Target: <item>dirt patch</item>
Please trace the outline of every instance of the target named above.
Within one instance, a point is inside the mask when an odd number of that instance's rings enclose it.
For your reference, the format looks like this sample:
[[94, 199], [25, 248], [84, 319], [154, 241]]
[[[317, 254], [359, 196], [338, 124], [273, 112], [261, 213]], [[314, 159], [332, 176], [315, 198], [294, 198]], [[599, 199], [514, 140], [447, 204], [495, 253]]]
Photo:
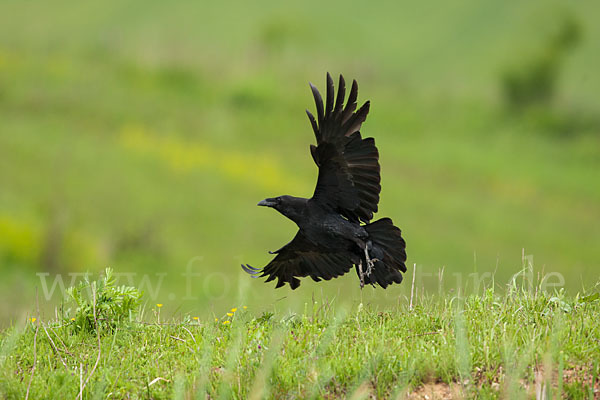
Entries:
[[411, 393], [406, 396], [405, 399], [410, 400], [446, 400], [463, 398], [462, 392], [460, 386], [457, 384], [450, 385], [443, 382], [437, 382], [433, 383], [428, 383], [418, 387]]
[[[424, 384], [405, 394], [403, 399], [414, 400], [442, 400], [467, 398], [466, 394], [476, 392], [485, 385], [497, 392], [505, 392], [508, 388], [509, 382], [503, 369], [501, 366], [491, 371], [485, 371], [477, 368], [473, 382], [465, 381], [463, 386], [458, 383], [432, 382]], [[533, 398], [546, 398], [550, 390], [556, 390], [558, 386], [558, 371], [555, 369], [548, 374], [541, 365], [529, 370], [530, 379], [519, 379], [518, 386]], [[593, 399], [600, 399], [600, 375], [597, 370], [594, 375], [594, 366], [590, 364], [565, 368], [563, 372], [563, 385], [576, 384], [586, 388], [594, 385], [593, 392]]]
[[[574, 384], [590, 388], [593, 386], [593, 395], [594, 399], [600, 398], [600, 380], [598, 376], [598, 372], [594, 373], [594, 367], [591, 363], [587, 365], [579, 365], [566, 368], [563, 370], [562, 379], [563, 385], [570, 384]], [[559, 375], [556, 367], [549, 373], [545, 370], [544, 366], [540, 365], [533, 370], [533, 382], [530, 380], [521, 380], [521, 386], [531, 394], [535, 394], [536, 398], [545, 398], [549, 385], [554, 390], [558, 389]]]

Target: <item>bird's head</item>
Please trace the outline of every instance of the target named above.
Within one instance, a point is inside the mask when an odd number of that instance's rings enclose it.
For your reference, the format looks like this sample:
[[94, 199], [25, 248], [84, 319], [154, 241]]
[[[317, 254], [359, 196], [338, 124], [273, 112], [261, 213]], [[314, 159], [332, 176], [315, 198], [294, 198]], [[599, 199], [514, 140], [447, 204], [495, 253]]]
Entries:
[[294, 221], [298, 221], [301, 217], [306, 206], [307, 199], [285, 195], [272, 198], [268, 198], [261, 201], [256, 205], [260, 206], [264, 206], [273, 208], [285, 216]]

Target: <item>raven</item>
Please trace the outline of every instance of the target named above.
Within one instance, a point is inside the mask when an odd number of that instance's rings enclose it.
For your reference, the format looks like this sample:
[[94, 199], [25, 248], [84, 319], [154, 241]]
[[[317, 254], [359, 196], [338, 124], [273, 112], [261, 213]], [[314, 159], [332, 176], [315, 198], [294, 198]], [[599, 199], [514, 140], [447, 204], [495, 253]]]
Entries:
[[402, 283], [402, 272], [406, 272], [406, 246], [400, 229], [394, 226], [391, 219], [385, 218], [370, 222], [378, 208], [379, 194], [381, 190], [379, 154], [373, 138], [362, 138], [359, 131], [368, 114], [370, 105], [369, 100], [355, 112], [357, 105], [358, 85], [354, 79], [345, 107], [345, 80], [340, 74], [337, 97], [331, 76], [327, 72], [327, 86], [325, 106], [317, 88], [310, 84], [316, 105], [317, 119], [306, 109], [318, 145], [310, 145], [311, 155], [319, 170], [315, 191], [311, 199], [285, 195], [260, 201], [258, 205], [273, 208], [296, 223], [299, 229], [293, 240], [272, 254], [276, 254], [275, 258], [261, 270], [248, 265], [242, 265], [243, 270], [256, 278], [267, 277], [265, 283], [277, 278], [276, 289], [288, 283], [295, 290], [300, 284], [298, 277], [311, 277], [314, 281], [327, 280], [343, 275], [355, 266], [362, 289], [365, 284], [379, 285], [384, 288], [393, 283]]

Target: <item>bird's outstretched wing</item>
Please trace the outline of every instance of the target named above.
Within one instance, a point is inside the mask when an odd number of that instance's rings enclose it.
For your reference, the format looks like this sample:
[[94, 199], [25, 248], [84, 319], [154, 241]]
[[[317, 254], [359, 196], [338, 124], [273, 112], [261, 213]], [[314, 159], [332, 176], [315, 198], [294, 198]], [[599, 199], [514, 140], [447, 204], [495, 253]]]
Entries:
[[276, 289], [288, 283], [292, 289], [296, 289], [300, 284], [299, 277], [310, 276], [314, 281], [327, 280], [343, 275], [351, 269], [354, 263], [359, 263], [359, 257], [345, 250], [333, 251], [329, 249], [322, 249], [307, 239], [299, 230], [293, 240], [276, 252], [276, 257], [263, 269], [254, 268], [249, 265], [242, 265], [243, 270], [257, 278], [267, 276], [266, 283], [277, 278]]
[[307, 111], [317, 142], [317, 146], [311, 145], [311, 154], [319, 169], [318, 181], [312, 199], [322, 205], [329, 207], [354, 222], [362, 221], [366, 223], [370, 221], [378, 208], [380, 185], [380, 174], [379, 155], [373, 138], [362, 138], [359, 131], [369, 112], [369, 105], [368, 101], [356, 111], [358, 90], [357, 82], [353, 81], [349, 96], [345, 106], [345, 80], [340, 74], [337, 97], [331, 76], [327, 73], [327, 89], [325, 106], [318, 90], [310, 84], [316, 105], [317, 118]]

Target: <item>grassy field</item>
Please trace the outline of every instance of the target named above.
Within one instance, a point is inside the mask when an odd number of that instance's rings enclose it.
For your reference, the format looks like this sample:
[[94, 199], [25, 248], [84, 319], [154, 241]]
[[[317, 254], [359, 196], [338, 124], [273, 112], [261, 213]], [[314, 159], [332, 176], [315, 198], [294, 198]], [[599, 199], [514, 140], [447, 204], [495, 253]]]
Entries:
[[[600, 280], [600, 110], [600, 23], [600, 7], [596, 1], [461, 2], [385, 3], [238, 1], [223, 2], [44, 2], [0, 1], [0, 398], [94, 398], [469, 398], [598, 398], [600, 347], [598, 284]], [[238, 265], [264, 266], [271, 258], [268, 253], [291, 240], [296, 227], [273, 211], [255, 207], [259, 200], [284, 193], [310, 197], [318, 173], [308, 151], [314, 139], [303, 109], [313, 108], [308, 81], [323, 89], [326, 71], [359, 81], [359, 101], [371, 100], [371, 113], [361, 132], [375, 138], [380, 151], [383, 189], [378, 217], [391, 216], [406, 237], [409, 270], [404, 283], [384, 290], [368, 287], [361, 291], [355, 273], [321, 284], [304, 280], [299, 290], [279, 289], [248, 277]], [[106, 295], [81, 315], [65, 302], [65, 289], [98, 274], [112, 266], [117, 284], [135, 287], [144, 293], [130, 315], [115, 322], [102, 316], [118, 296]]]
[[[362, 134], [376, 137], [381, 155], [383, 189], [379, 216], [390, 216], [403, 229], [408, 245], [409, 265], [417, 264], [417, 288], [437, 290], [439, 270], [446, 270], [445, 290], [476, 289], [475, 278], [494, 272], [500, 287], [521, 269], [523, 255], [540, 271], [560, 273], [571, 294], [598, 281], [600, 253], [600, 124], [598, 120], [600, 77], [593, 72], [600, 63], [596, 45], [600, 40], [596, 2], [460, 3], [355, 5], [315, 2], [292, 5], [279, 2], [216, 4], [117, 2], [97, 4], [58, 2], [46, 5], [8, 0], [0, 3], [0, 294], [0, 327], [32, 310], [37, 287], [42, 310], [49, 314], [64, 293], [59, 289], [45, 297], [43, 289], [60, 277], [68, 287], [73, 274], [88, 271], [95, 275], [109, 265], [144, 288], [149, 304], [164, 303], [164, 313], [222, 314], [243, 290], [250, 307], [260, 313], [273, 303], [299, 313], [314, 294], [356, 301], [361, 295], [354, 274], [320, 286], [306, 281], [296, 293], [251, 281], [238, 270], [241, 261], [262, 267], [270, 258], [266, 251], [278, 248], [293, 236], [295, 227], [275, 213], [255, 207], [258, 200], [283, 193], [310, 196], [317, 174], [307, 149], [313, 138], [303, 109], [313, 107], [307, 81], [323, 86], [326, 71], [360, 81], [359, 100], [371, 100], [373, 108]], [[550, 103], [520, 111], [511, 110], [503, 96], [502, 76], [508, 68], [527, 68], [527, 57], [544, 51], [563, 15], [572, 15], [581, 30], [581, 42], [561, 61]], [[391, 308], [409, 292], [402, 286], [383, 291], [365, 290], [363, 302]], [[187, 271], [203, 275], [191, 282], [181, 276]]]
[[550, 398], [591, 399], [600, 396], [600, 327], [596, 321], [600, 311], [600, 296], [593, 294], [571, 297], [561, 293], [550, 295], [537, 289], [528, 290], [519, 279], [502, 295], [488, 288], [483, 295], [413, 297], [389, 310], [361, 304], [345, 307], [335, 300], [312, 300], [300, 314], [282, 310], [260, 314], [242, 304], [236, 304], [225, 314], [203, 319], [190, 314], [167, 320], [161, 315], [162, 307], [155, 305], [114, 325], [102, 314], [104, 289], [95, 289], [91, 329], [84, 330], [80, 313], [67, 313], [59, 318], [43, 320], [30, 316], [29, 321], [0, 332], [0, 398], [77, 398], [80, 393], [84, 399], [117, 398], [224, 398], [254, 399], [263, 398], [384, 398], [417, 399], [480, 398]]

